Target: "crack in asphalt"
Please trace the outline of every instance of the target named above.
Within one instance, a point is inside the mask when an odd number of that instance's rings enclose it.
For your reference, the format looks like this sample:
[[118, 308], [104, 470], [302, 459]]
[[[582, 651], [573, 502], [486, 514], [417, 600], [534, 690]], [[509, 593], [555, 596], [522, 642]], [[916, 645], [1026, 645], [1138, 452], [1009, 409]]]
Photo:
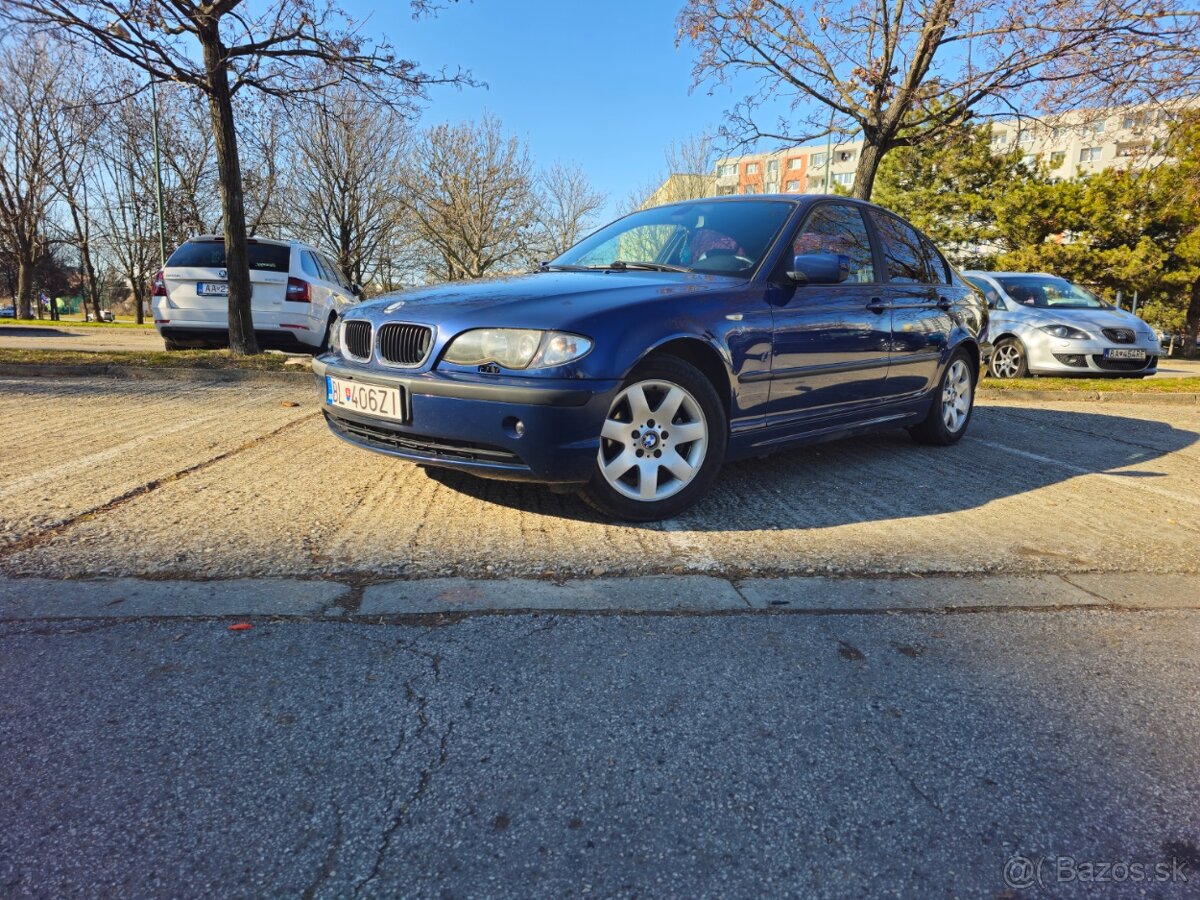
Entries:
[[[380, 874], [395, 834], [405, 822], [409, 809], [426, 794], [434, 774], [444, 766], [448, 758], [448, 743], [455, 724], [451, 720], [438, 740], [436, 757], [420, 771], [415, 788], [401, 801], [397, 802], [394, 792], [390, 791], [389, 807], [391, 811], [387, 824], [381, 834], [375, 850], [375, 859], [369, 872], [354, 885], [353, 891], [357, 895], [363, 892]], [[404, 682], [406, 699], [410, 706], [415, 705], [418, 724], [411, 741], [417, 742], [429, 731], [428, 698], [414, 687], [415, 677]], [[441, 655], [414, 647], [411, 643], [397, 641], [394, 647], [428, 661], [435, 685], [440, 682]], [[402, 727], [385, 762], [385, 768], [390, 769], [394, 767], [410, 737]]]
[[943, 807], [918, 786], [913, 777], [908, 775], [901, 770], [893, 758], [888, 757], [889, 763], [898, 776], [906, 781], [915, 793], [934, 809], [941, 814], [945, 814]]
[[331, 797], [330, 804], [335, 813], [336, 820], [335, 831], [328, 850], [314, 879], [301, 895], [305, 900], [313, 900], [321, 887], [333, 873], [343, 841], [343, 814], [336, 800]]

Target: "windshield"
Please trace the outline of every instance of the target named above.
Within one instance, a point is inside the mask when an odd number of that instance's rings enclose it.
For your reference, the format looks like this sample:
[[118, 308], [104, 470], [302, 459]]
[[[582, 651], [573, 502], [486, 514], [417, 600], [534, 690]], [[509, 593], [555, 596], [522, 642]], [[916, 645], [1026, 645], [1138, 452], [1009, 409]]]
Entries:
[[[226, 263], [224, 242], [219, 241], [188, 241], [173, 253], [167, 262], [167, 267], [191, 267], [224, 268]], [[290, 247], [272, 244], [250, 243], [248, 247], [249, 268], [253, 270], [283, 272], [289, 271]]]
[[1089, 291], [1064, 279], [1048, 276], [996, 276], [996, 281], [1001, 285], [1008, 296], [1021, 305], [1053, 309], [1099, 309], [1106, 308], [1106, 304]]
[[700, 200], [639, 211], [606, 226], [551, 262], [550, 267], [614, 268], [625, 262], [631, 268], [639, 268], [635, 263], [681, 268], [689, 271], [728, 275], [748, 275], [759, 263], [792, 211], [792, 204], [781, 201], [718, 202]]

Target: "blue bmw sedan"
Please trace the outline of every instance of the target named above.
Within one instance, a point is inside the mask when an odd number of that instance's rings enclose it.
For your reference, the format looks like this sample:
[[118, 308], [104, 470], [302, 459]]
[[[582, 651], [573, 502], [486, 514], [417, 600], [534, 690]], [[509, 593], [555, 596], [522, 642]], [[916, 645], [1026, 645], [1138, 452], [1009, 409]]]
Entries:
[[333, 434], [360, 447], [430, 466], [448, 467], [486, 477], [548, 483], [556, 490], [576, 490], [593, 506], [610, 517], [641, 521], [672, 517], [700, 499], [712, 486], [724, 461], [880, 428], [903, 427], [921, 444], [950, 445], [961, 439], [970, 422], [987, 316], [984, 300], [952, 269], [928, 238], [877, 205], [843, 198], [759, 195], [700, 199], [638, 211], [602, 228], [533, 274], [408, 290], [357, 306], [336, 323], [329, 351], [313, 363], [325, 417]]

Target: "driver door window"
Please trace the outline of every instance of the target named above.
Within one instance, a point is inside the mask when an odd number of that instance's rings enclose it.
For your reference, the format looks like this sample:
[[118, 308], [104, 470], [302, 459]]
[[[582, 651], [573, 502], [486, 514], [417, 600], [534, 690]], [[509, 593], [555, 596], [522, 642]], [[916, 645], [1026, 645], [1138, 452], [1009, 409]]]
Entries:
[[[850, 273], [845, 283], [867, 284], [876, 282], [874, 262], [870, 240], [865, 223], [858, 209], [850, 205], [826, 203], [816, 207], [796, 235], [792, 243], [792, 255], [831, 253], [847, 255], [850, 260]], [[785, 254], [784, 264], [785, 270], [791, 266], [791, 257]]]

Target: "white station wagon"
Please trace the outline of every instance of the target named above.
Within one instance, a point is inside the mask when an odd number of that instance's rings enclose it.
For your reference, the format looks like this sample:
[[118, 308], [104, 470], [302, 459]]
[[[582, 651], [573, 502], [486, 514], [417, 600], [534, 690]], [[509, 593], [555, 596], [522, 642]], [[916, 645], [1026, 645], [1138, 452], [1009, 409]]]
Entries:
[[[252, 238], [248, 248], [254, 330], [260, 346], [307, 351], [324, 350], [333, 322], [361, 298], [361, 289], [352, 283], [327, 255], [304, 243]], [[228, 346], [228, 290], [224, 240], [219, 236], [201, 236], [187, 241], [168, 258], [165, 268], [155, 275], [152, 288], [152, 312], [155, 325], [168, 350]]]

